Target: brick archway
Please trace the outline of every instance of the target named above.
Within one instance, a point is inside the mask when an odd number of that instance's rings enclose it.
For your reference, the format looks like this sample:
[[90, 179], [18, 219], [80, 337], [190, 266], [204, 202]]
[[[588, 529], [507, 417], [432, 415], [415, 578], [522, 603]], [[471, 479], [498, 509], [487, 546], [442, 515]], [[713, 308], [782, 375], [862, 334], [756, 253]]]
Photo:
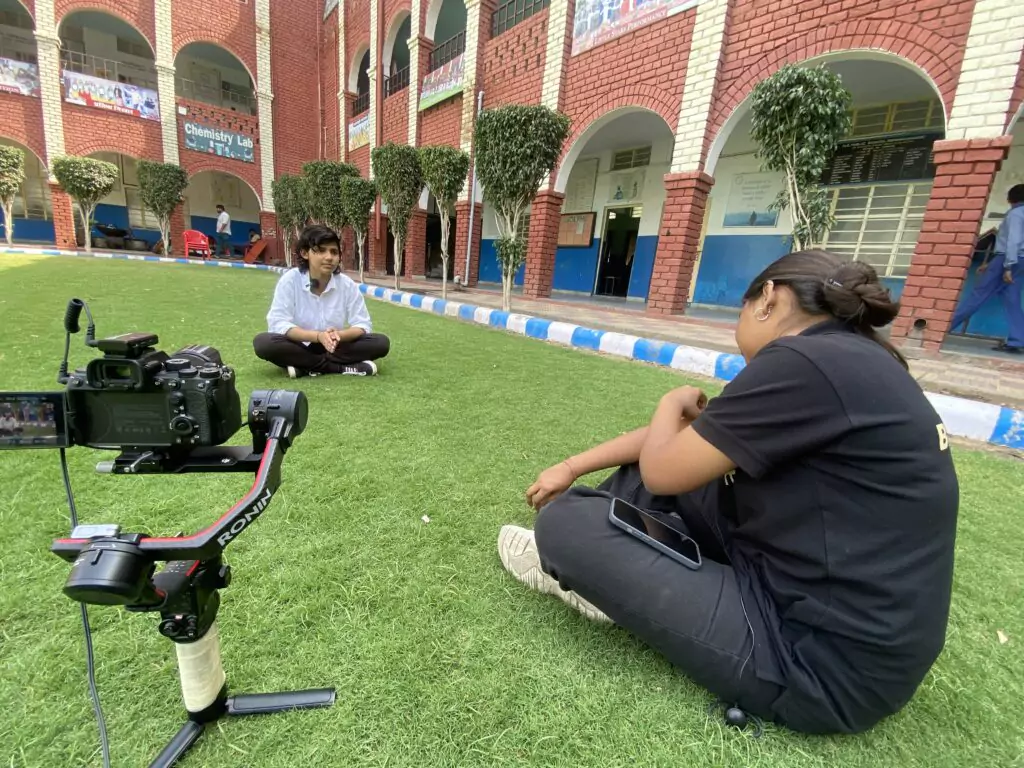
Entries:
[[[159, 162], [163, 162], [163, 150], [160, 124], [153, 121], [143, 120], [73, 105], [65, 105], [65, 147], [67, 154], [80, 156], [106, 151]], [[85, 115], [89, 117], [85, 124], [80, 124], [75, 119]], [[113, 145], [111, 137], [117, 137], [117, 143]]]
[[54, 15], [58, 31], [67, 17], [78, 11], [98, 11], [117, 18], [135, 29], [146, 40], [155, 61], [155, 6], [150, 3], [129, 4], [115, 0], [56, 0], [54, 7]]
[[664, 120], [666, 127], [674, 136], [678, 115], [678, 101], [653, 86], [624, 86], [609, 94], [607, 99], [580, 116], [572, 116], [573, 129], [558, 166], [558, 173], [552, 180], [554, 190], [561, 193], [565, 190], [569, 175], [576, 160], [585, 148], [587, 140], [606, 123], [630, 111], [647, 111], [658, 115]]
[[[38, 110], [25, 110], [25, 106], [38, 107], [38, 100], [31, 100], [18, 96], [11, 96], [10, 99], [0, 98], [0, 107], [7, 108], [0, 120], [0, 137], [13, 141], [34, 154], [44, 166], [48, 168], [45, 147], [45, 140], [42, 128], [42, 120]], [[7, 107], [9, 103], [11, 107], [20, 107], [23, 111], [19, 114], [13, 114], [13, 110]]]
[[174, 35], [172, 46], [175, 70], [178, 68], [178, 57], [187, 46], [196, 43], [202, 43], [220, 48], [232, 55], [235, 59], [246, 71], [250, 78], [254, 91], [257, 85], [255, 58], [254, 52], [245, 51], [246, 54], [252, 53], [251, 59], [247, 61], [247, 57], [223, 41], [212, 40], [205, 37], [200, 33], [192, 32], [185, 32]]

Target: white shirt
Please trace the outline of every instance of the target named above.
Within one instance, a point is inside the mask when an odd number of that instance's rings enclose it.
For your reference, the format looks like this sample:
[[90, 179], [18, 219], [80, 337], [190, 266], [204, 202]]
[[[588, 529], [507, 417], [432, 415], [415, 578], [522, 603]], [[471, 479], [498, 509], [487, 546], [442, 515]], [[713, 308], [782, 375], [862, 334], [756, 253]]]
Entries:
[[223, 233], [231, 236], [231, 220], [229, 214], [225, 211], [223, 211], [218, 215], [216, 228], [218, 233]]
[[319, 297], [310, 291], [310, 275], [294, 267], [281, 277], [276, 287], [272, 304], [267, 316], [268, 332], [284, 335], [290, 328], [297, 327], [307, 330], [321, 331], [333, 328], [340, 330], [350, 327], [360, 327], [367, 333], [372, 333], [372, 324], [363, 297], [354, 281], [343, 274], [332, 275], [329, 283]]

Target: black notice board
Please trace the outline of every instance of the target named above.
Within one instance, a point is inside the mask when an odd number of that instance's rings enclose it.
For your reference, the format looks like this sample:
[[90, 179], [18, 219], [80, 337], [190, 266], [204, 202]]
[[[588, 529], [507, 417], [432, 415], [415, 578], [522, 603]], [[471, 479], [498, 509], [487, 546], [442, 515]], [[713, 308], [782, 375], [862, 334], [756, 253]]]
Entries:
[[890, 182], [907, 182], [934, 179], [935, 171], [932, 148], [934, 141], [942, 139], [942, 134], [933, 132], [847, 141], [840, 143], [833, 159], [823, 172], [822, 183], [828, 186]]

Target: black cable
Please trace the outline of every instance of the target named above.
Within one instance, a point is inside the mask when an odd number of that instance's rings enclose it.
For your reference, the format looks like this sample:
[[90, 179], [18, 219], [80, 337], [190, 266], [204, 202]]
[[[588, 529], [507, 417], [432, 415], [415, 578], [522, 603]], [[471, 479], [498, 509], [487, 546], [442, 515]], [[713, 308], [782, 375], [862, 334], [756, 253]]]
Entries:
[[[98, 724], [104, 768], [111, 768], [109, 746], [105, 722], [100, 703], [95, 677], [95, 668], [92, 638], [87, 609], [85, 603], [80, 603], [81, 614], [85, 637], [87, 657], [87, 671], [90, 694], [94, 711]], [[70, 513], [72, 529], [78, 526], [77, 512], [70, 482], [65, 448], [59, 450], [63, 477]]]

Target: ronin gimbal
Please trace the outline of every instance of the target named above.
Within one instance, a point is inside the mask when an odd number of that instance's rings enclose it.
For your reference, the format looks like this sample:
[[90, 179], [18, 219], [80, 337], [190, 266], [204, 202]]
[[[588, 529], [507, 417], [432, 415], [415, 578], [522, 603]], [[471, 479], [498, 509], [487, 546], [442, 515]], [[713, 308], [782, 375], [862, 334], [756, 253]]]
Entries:
[[[203, 734], [206, 725], [224, 716], [247, 715], [332, 706], [336, 693], [333, 688], [277, 693], [228, 696], [216, 622], [220, 591], [230, 583], [230, 568], [221, 561], [224, 548], [248, 528], [266, 508], [280, 484], [282, 460], [293, 439], [304, 430], [309, 412], [304, 393], [265, 389], [251, 394], [248, 414], [253, 450], [242, 447], [200, 447], [184, 453], [145, 451], [123, 453], [111, 463], [101, 464], [99, 470], [122, 474], [152, 474], [198, 472], [255, 472], [255, 480], [248, 493], [214, 524], [195, 535], [163, 538], [121, 532], [117, 525], [80, 525], [68, 539], [55, 539], [51, 551], [74, 564], [63, 592], [76, 601], [97, 605], [121, 605], [131, 612], [160, 612], [159, 632], [175, 643], [187, 721], [149, 768], [171, 768]], [[167, 562], [161, 570], [155, 571], [157, 562]]]

